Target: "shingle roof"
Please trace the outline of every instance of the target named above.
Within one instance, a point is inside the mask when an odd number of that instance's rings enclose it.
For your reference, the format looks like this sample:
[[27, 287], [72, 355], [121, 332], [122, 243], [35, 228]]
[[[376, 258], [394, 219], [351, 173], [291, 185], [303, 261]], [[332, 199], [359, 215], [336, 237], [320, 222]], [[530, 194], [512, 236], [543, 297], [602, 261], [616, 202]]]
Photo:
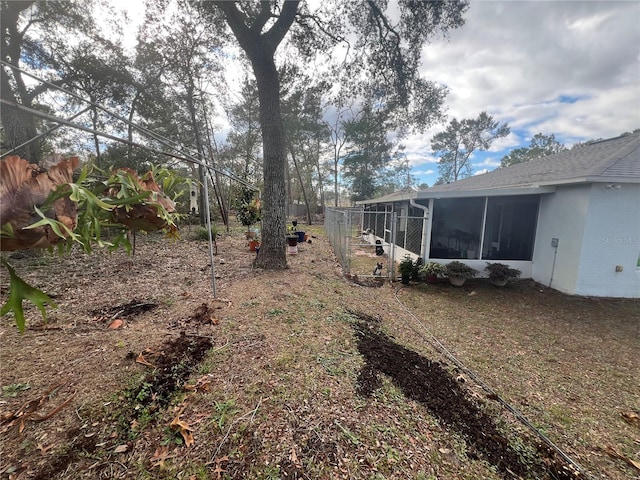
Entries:
[[537, 158], [532, 160], [448, 184], [435, 186], [432, 189], [441, 191], [515, 187], [527, 187], [541, 185], [558, 185], [579, 182], [610, 181], [612, 177], [638, 182], [640, 178], [640, 132], [595, 142], [556, 154]]
[[[535, 188], [541, 186], [550, 186], [574, 183], [606, 182], [617, 181], [640, 183], [640, 132], [594, 142], [556, 154], [542, 157], [447, 184], [437, 185], [412, 195], [405, 194], [402, 199], [415, 198], [423, 198], [442, 192], [466, 192], [480, 190]], [[401, 199], [397, 193], [389, 196], [376, 199], [375, 203]], [[373, 203], [373, 199], [362, 203]]]

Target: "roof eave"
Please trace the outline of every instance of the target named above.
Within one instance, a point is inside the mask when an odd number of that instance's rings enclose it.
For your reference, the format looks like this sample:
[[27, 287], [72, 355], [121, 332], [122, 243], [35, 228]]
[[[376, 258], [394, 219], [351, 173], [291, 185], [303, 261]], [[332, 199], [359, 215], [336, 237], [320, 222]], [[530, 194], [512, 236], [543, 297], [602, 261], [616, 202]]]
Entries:
[[582, 177], [567, 179], [561, 179], [550, 181], [540, 182], [540, 186], [556, 186], [580, 184], [597, 183], [640, 183], [640, 177], [622, 176], [585, 176], [587, 177]]
[[504, 196], [525, 195], [551, 193], [557, 191], [554, 185], [532, 185], [525, 187], [495, 188], [487, 189], [447, 191], [433, 191], [427, 190], [415, 192], [414, 193], [387, 199], [383, 197], [376, 199], [359, 201], [355, 204], [360, 205], [390, 203], [412, 200], [417, 200], [447, 198], [461, 198], [493, 196]]
[[447, 198], [456, 198], [505, 196], [528, 195], [535, 194], [552, 193], [556, 191], [555, 186], [546, 186], [532, 185], [524, 187], [512, 187], [494, 188], [470, 190], [432, 192], [426, 191], [417, 193], [420, 195], [416, 199]]

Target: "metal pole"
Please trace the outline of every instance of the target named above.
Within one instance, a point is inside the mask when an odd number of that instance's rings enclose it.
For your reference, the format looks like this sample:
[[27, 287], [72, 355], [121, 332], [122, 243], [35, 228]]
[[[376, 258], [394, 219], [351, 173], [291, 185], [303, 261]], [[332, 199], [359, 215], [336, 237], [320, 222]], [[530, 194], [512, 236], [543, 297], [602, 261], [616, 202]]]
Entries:
[[397, 211], [392, 212], [390, 239], [390, 260], [391, 266], [390, 270], [392, 273], [392, 281], [396, 281], [396, 249], [397, 219]]
[[211, 266], [211, 276], [212, 288], [214, 299], [216, 296], [215, 269], [213, 247], [213, 243], [211, 227], [210, 210], [209, 202], [208, 185], [208, 180], [205, 176], [204, 181], [205, 200], [206, 216], [205, 214], [208, 232], [209, 240], [209, 250]]
[[[149, 136], [163, 145], [175, 151], [179, 151], [183, 153], [184, 146], [144, 128], [113, 112], [101, 105], [86, 99], [60, 86], [45, 80], [31, 73], [13, 65], [1, 59], [0, 64], [16, 70], [46, 85], [63, 92], [78, 100], [82, 101], [103, 111], [113, 117]], [[97, 135], [154, 152], [170, 156], [177, 159], [194, 163], [199, 165], [208, 166], [197, 160], [191, 155], [187, 153], [185, 154], [188, 158], [160, 151], [137, 143], [99, 132], [93, 130], [85, 127], [61, 120], [33, 109], [17, 104], [2, 100], [3, 104], [17, 108], [43, 118], [79, 129]], [[216, 171], [250, 188], [257, 190], [257, 187], [231, 173], [212, 167]]]
[[348, 273], [351, 273], [351, 222], [351, 213], [348, 209], [344, 211], [345, 221], [345, 228], [344, 232], [345, 236], [345, 262], [347, 265]]
[[88, 127], [70, 122], [22, 105], [13, 103], [0, 98], [0, 104], [28, 112], [36, 116], [93, 134], [130, 145], [150, 151], [159, 154], [168, 156], [180, 160], [204, 166], [205, 168], [214, 170], [254, 190], [258, 190], [258, 188], [234, 175], [228, 173], [206, 164], [188, 154], [183, 156], [153, 148], [106, 133], [97, 131]]

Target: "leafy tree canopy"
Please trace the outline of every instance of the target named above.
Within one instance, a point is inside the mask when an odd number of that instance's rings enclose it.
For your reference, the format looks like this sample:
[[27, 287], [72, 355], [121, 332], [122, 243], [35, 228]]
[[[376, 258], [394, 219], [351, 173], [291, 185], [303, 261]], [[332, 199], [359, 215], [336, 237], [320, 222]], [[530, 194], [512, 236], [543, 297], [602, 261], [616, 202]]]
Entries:
[[483, 110], [477, 118], [458, 121], [455, 117], [443, 132], [436, 134], [433, 138], [431, 144], [432, 149], [440, 158], [438, 166], [440, 174], [437, 184], [452, 182], [469, 176], [473, 173], [470, 161], [472, 154], [476, 151], [487, 151], [494, 140], [507, 136], [511, 128], [505, 123], [501, 124]]
[[[106, 40], [99, 26], [91, 15], [92, 7], [99, 2], [92, 0], [70, 0], [62, 2], [42, 1], [4, 1], [0, 2], [1, 35], [0, 46], [3, 60], [11, 65], [38, 71], [47, 79], [58, 85], [70, 86], [72, 81], [79, 81], [85, 72], [102, 67], [102, 72], [93, 78], [103, 77], [109, 71], [104, 58], [97, 63], [93, 61], [92, 51], [110, 52], [118, 50], [118, 46]], [[4, 101], [39, 108], [37, 100], [45, 92], [51, 89], [51, 85], [39, 84], [34, 86], [19, 70], [4, 66], [0, 69], [1, 83], [0, 93]], [[9, 107], [3, 107], [2, 122], [4, 127], [3, 147], [12, 148], [36, 137], [38, 130], [38, 122], [33, 116]], [[43, 147], [41, 141], [34, 141], [16, 152], [36, 164], [41, 158]], [[73, 65], [87, 67], [86, 69], [68, 68]], [[107, 52], [106, 57], [115, 58]]]
[[363, 110], [363, 115], [356, 119], [346, 122], [345, 126], [346, 136], [349, 143], [348, 152], [343, 161], [343, 177], [350, 184], [352, 192], [352, 202], [375, 197], [376, 188], [380, 183], [378, 177], [388, 164], [391, 158], [392, 145], [387, 139], [387, 130], [385, 126], [385, 118], [388, 113], [384, 110], [374, 110], [371, 104], [367, 104]]
[[546, 135], [538, 132], [532, 139], [528, 147], [523, 147], [512, 150], [509, 154], [503, 157], [501, 161], [501, 167], [506, 167], [533, 159], [537, 157], [554, 154], [566, 150], [565, 146], [556, 140], [554, 134]]
[[323, 2], [312, 9], [305, 3], [295, 1], [279, 2], [223, 1], [198, 3], [204, 13], [208, 15], [212, 26], [219, 27], [223, 21], [235, 40], [249, 60], [257, 82], [264, 153], [263, 174], [264, 180], [263, 243], [255, 264], [263, 268], [278, 269], [286, 267], [284, 236], [286, 222], [285, 189], [286, 144], [281, 105], [280, 81], [276, 64], [286, 58], [307, 61], [326, 55], [326, 59], [341, 58], [341, 65], [330, 64], [333, 70], [344, 72], [344, 95], [372, 98], [372, 93], [383, 100], [389, 111], [395, 113], [404, 110], [411, 120], [404, 123], [423, 127], [439, 116], [444, 91], [421, 78], [418, 71], [422, 47], [435, 33], [444, 33], [463, 24], [462, 14], [468, 7], [468, 2], [424, 2], [406, 1], [390, 4], [386, 2]]

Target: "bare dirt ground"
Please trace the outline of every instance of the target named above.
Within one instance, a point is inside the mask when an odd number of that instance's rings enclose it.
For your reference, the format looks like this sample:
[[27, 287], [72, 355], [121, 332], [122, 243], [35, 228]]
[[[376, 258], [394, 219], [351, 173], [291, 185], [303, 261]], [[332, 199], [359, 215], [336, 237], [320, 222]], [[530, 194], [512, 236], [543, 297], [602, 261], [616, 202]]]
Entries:
[[[312, 242], [299, 245], [299, 254], [288, 256], [289, 270], [271, 273], [250, 268], [255, 254], [249, 251], [240, 227], [220, 236], [214, 264], [216, 297], [212, 292], [208, 244], [189, 240], [189, 229], [182, 230], [184, 239], [174, 243], [157, 236], [138, 237], [137, 255], [129, 257], [124, 253], [13, 258], [9, 261], [26, 280], [54, 296], [59, 308], [50, 311], [46, 326], [35, 308], [27, 307], [27, 330], [21, 335], [8, 316], [0, 322], [0, 479], [409, 479], [590, 478], [621, 480], [640, 476], [640, 301], [570, 297], [525, 280], [500, 290], [479, 279], [464, 286], [413, 284], [407, 287], [370, 280], [344, 280], [321, 226], [307, 226]], [[502, 402], [507, 402], [583, 469], [578, 471], [533, 433]], [[8, 277], [2, 270], [2, 302], [7, 298]], [[443, 345], [464, 367], [442, 353]]]

